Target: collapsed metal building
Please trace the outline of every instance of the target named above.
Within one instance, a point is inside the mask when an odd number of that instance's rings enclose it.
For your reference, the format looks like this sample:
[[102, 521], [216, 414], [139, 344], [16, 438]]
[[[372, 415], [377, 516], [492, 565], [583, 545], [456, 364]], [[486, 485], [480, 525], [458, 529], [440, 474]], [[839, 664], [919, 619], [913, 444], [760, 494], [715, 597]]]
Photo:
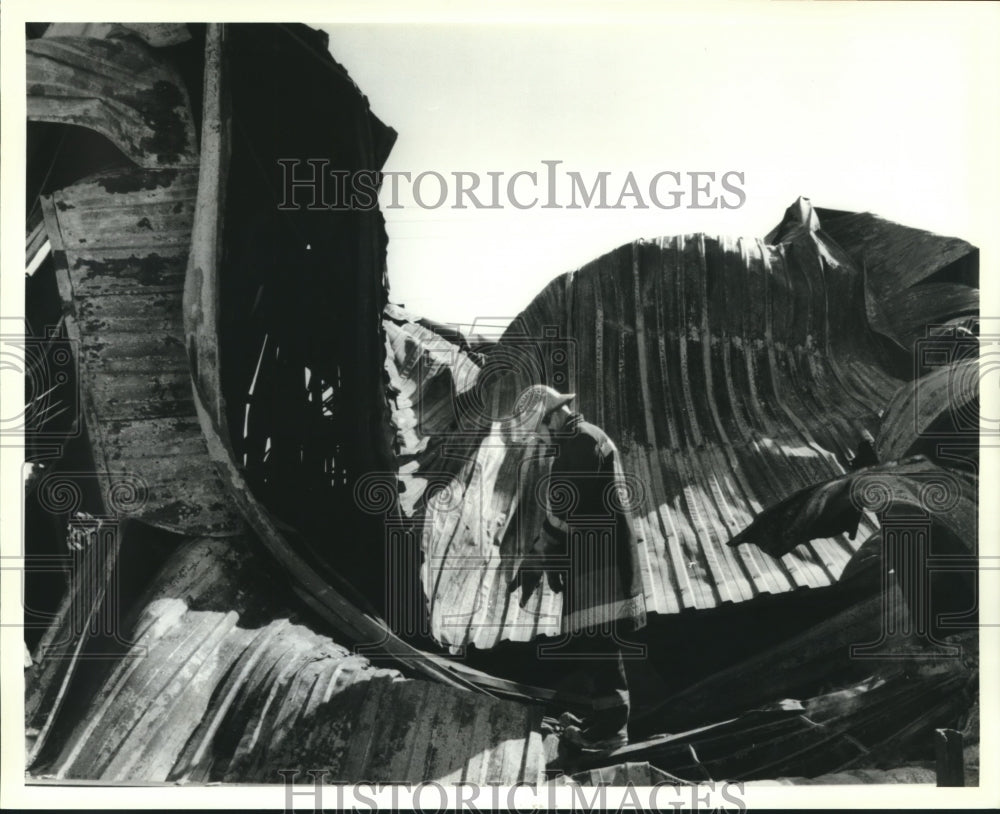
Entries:
[[[870, 214], [821, 210], [801, 198], [762, 240], [690, 235], [629, 243], [547, 285], [501, 335], [479, 345], [388, 302], [385, 222], [376, 210], [280, 210], [283, 159], [325, 157], [341, 171], [380, 170], [396, 138], [329, 52], [325, 35], [301, 25], [51, 25], [28, 33], [28, 312], [47, 371], [70, 350], [72, 375], [29, 382], [28, 460], [36, 465], [26, 497], [28, 555], [63, 557], [66, 571], [29, 578], [29, 607], [51, 615], [27, 632], [26, 719], [29, 771], [34, 778], [165, 781], [280, 782], [277, 769], [328, 767], [330, 781], [607, 782], [632, 776], [701, 780], [839, 777], [852, 781], [932, 781], [932, 730], [963, 727], [974, 752], [977, 684], [974, 594], [978, 493], [978, 251], [966, 242], [894, 224]], [[540, 381], [577, 394], [581, 409], [616, 440], [633, 488], [624, 499], [639, 531], [642, 584], [651, 622], [640, 634], [649, 656], [636, 670], [633, 744], [610, 756], [574, 758], [559, 752], [546, 716], [589, 703], [533, 656], [536, 639], [560, 634], [561, 597], [544, 586], [523, 608], [506, 587], [545, 513], [532, 498], [552, 461], [504, 441], [496, 417], [523, 387]]]

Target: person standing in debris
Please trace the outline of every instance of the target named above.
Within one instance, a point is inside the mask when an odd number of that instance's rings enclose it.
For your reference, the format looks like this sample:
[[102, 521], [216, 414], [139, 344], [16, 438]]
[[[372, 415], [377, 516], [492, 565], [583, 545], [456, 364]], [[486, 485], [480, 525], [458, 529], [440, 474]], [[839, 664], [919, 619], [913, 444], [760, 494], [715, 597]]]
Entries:
[[543, 657], [565, 658], [570, 668], [589, 675], [594, 685], [593, 714], [582, 721], [566, 712], [561, 719], [564, 725], [562, 741], [571, 748], [606, 751], [627, 745], [629, 695], [622, 650], [624, 636], [645, 625], [645, 608], [639, 573], [636, 536], [621, 493], [626, 486], [616, 447], [605, 432], [568, 407], [575, 394], [563, 394], [545, 385], [534, 385], [521, 394], [514, 409], [515, 439], [535, 433], [540, 441], [556, 448], [546, 493], [546, 520], [517, 576], [509, 583], [509, 592], [521, 588], [520, 605], [524, 606], [545, 575], [552, 591], [565, 592], [563, 607], [563, 641], [542, 651]]

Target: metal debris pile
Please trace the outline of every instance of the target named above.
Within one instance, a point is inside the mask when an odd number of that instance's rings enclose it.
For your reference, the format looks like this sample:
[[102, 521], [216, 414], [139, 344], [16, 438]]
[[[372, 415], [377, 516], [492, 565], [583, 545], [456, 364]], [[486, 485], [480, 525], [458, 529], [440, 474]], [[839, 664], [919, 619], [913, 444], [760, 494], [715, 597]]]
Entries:
[[[379, 212], [279, 212], [273, 205], [278, 157], [329, 155], [337, 167], [380, 169], [395, 139], [328, 51], [325, 36], [304, 26], [54, 25], [28, 41], [29, 184], [26, 311], [53, 329], [30, 336], [54, 378], [28, 381], [36, 421], [28, 429], [27, 543], [29, 556], [59, 555], [64, 570], [29, 582], [29, 605], [55, 614], [26, 641], [28, 769], [32, 776], [116, 781], [279, 782], [278, 769], [329, 767], [331, 780], [607, 783], [650, 781], [925, 782], [935, 774], [934, 729], [960, 730], [975, 756], [978, 676], [974, 599], [978, 529], [978, 250], [963, 241], [893, 224], [870, 214], [822, 210], [800, 198], [764, 240], [693, 235], [631, 242], [548, 284], [501, 335], [473, 338], [388, 303], [384, 226]], [[604, 756], [571, 756], [558, 748], [557, 713], [589, 704], [533, 657], [537, 637], [559, 635], [562, 597], [543, 587], [524, 607], [505, 588], [545, 516], [532, 496], [551, 462], [504, 441], [498, 422], [518, 391], [537, 382], [576, 392], [582, 412], [612, 436], [636, 485], [628, 505], [639, 530], [643, 587], [649, 611], [629, 746]], [[700, 666], [676, 655], [709, 639], [720, 652]]]

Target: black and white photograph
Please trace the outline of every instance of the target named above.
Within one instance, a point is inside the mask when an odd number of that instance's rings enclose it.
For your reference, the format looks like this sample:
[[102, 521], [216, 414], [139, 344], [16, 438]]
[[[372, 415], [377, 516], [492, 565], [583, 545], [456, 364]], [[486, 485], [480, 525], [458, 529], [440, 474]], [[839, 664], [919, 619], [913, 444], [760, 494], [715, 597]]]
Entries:
[[655, 6], [543, 5], [532, 10], [397, 9], [395, 16], [353, 4], [111, 9], [5, 3], [3, 29], [2, 418], [4, 807], [524, 810], [745, 810], [756, 807], [988, 807], [1000, 803], [996, 766], [998, 578], [996, 499], [1000, 333], [995, 277], [1000, 259], [1000, 3], [779, 3]]

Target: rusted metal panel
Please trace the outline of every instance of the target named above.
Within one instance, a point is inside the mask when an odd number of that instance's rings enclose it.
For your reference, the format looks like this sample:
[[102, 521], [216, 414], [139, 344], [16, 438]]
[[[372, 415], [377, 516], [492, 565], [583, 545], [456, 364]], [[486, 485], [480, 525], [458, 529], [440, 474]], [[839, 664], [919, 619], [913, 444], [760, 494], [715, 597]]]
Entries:
[[133, 626], [122, 633], [134, 648], [110, 670], [56, 759], [43, 771], [58, 778], [84, 778], [111, 781], [282, 782], [277, 770], [329, 768], [328, 781], [417, 782], [432, 780], [508, 784], [537, 781], [545, 765], [539, 733], [540, 708], [483, 697], [429, 681], [404, 679], [398, 671], [379, 667], [290, 619], [270, 585], [267, 565], [243, 538], [194, 540], [175, 552], [155, 581]]
[[197, 180], [195, 171], [141, 169], [111, 170], [42, 197], [47, 227], [64, 260], [62, 296], [78, 333], [77, 352], [81, 383], [94, 412], [88, 428], [98, 463], [109, 478], [112, 471], [131, 472], [144, 486], [145, 503], [135, 516], [163, 528], [187, 533], [229, 534], [241, 523], [217, 477], [213, 474], [196, 416], [184, 345], [180, 303], [191, 235]]
[[134, 39], [99, 39], [81, 37], [46, 37], [27, 41], [27, 113], [29, 120], [78, 125], [98, 132], [110, 139], [125, 155], [139, 166], [152, 169], [167, 167], [197, 167], [198, 155], [187, 92], [176, 73], [142, 42]]
[[191, 35], [186, 24], [180, 23], [53, 23], [46, 30], [43, 36], [47, 38], [56, 37], [84, 37], [100, 39], [133, 35], [137, 35], [152, 47], [161, 47], [181, 44], [190, 40]]

